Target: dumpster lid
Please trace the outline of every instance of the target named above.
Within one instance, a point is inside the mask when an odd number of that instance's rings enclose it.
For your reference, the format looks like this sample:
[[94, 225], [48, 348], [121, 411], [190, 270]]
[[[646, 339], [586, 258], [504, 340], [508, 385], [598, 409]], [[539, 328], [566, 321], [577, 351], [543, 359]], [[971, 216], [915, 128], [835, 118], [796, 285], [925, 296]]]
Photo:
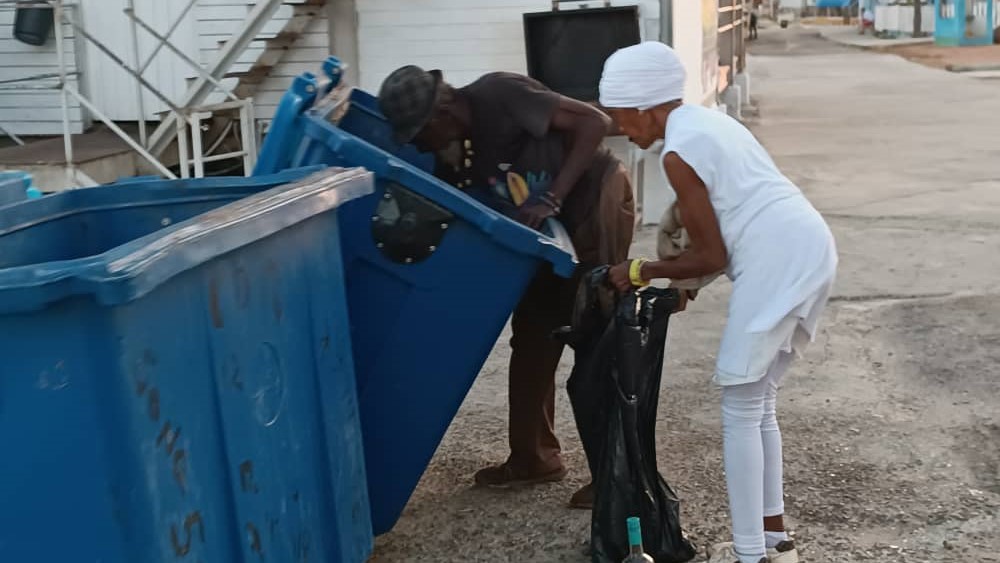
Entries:
[[178, 179], [168, 179], [158, 176], [138, 176], [121, 178], [107, 186], [114, 186], [141, 187], [145, 189], [152, 189], [167, 188], [171, 189], [244, 188], [254, 188], [266, 184], [272, 185], [294, 183], [312, 174], [327, 169], [327, 165], [312, 165], [296, 168], [292, 168], [272, 174], [262, 176], [240, 177], [213, 177]]
[[[284, 229], [335, 208], [345, 202], [371, 194], [374, 190], [373, 174], [361, 168], [331, 168], [312, 175], [294, 184], [281, 186], [246, 198], [140, 238], [96, 256], [0, 269], [0, 313], [23, 312], [37, 310], [57, 301], [75, 296], [92, 295], [103, 305], [118, 305], [144, 296], [172, 277], [222, 255], [272, 235]], [[34, 218], [33, 223], [59, 219], [54, 217]]]

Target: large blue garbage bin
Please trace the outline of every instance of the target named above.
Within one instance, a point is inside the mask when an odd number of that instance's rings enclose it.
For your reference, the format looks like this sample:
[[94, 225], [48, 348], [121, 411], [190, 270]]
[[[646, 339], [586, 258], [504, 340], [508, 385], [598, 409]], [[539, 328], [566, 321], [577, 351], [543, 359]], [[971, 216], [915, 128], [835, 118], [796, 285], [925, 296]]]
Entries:
[[344, 166], [362, 166], [376, 174], [376, 194], [343, 205], [340, 216], [355, 362], [374, 531], [382, 534], [394, 526], [437, 447], [521, 296], [540, 267], [552, 267], [559, 275], [571, 276], [576, 265], [567, 236], [558, 241], [519, 225], [426, 173], [428, 160], [410, 147], [394, 146], [388, 125], [374, 106], [374, 97], [355, 91], [344, 99], [328, 98], [316, 104], [321, 89], [315, 76], [308, 74], [297, 79], [281, 103], [261, 153], [257, 173], [269, 173], [288, 167], [321, 163]]
[[79, 190], [0, 209], [0, 445], [0, 561], [150, 563], [171, 561], [359, 563], [370, 555], [372, 540], [344, 285], [337, 208], [372, 191], [371, 174], [358, 169], [328, 171], [242, 199], [250, 190], [288, 179], [302, 172], [199, 191], [184, 189], [139, 190], [124, 186]]
[[27, 190], [30, 185], [30, 176], [24, 173], [18, 172], [0, 172], [0, 206], [7, 205], [24, 201], [28, 199]]

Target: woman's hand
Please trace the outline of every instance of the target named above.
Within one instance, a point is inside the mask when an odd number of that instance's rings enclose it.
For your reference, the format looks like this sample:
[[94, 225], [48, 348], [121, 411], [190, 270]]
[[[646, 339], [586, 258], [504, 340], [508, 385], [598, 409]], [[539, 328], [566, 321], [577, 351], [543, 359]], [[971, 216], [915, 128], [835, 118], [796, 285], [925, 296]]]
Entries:
[[[621, 264], [611, 267], [608, 272], [608, 281], [618, 292], [625, 293], [637, 289], [630, 277], [631, 259]], [[698, 292], [697, 290], [690, 290], [680, 289], [678, 303], [673, 312], [678, 313], [686, 310], [688, 302], [696, 299]]]
[[679, 298], [678, 303], [673, 312], [674, 313], [682, 312], [686, 310], [689, 301], [694, 301], [697, 295], [697, 291], [680, 289], [679, 292]]
[[612, 286], [621, 293], [625, 293], [636, 288], [632, 283], [630, 277], [630, 271], [631, 261], [627, 261], [611, 268], [608, 273], [608, 279]]

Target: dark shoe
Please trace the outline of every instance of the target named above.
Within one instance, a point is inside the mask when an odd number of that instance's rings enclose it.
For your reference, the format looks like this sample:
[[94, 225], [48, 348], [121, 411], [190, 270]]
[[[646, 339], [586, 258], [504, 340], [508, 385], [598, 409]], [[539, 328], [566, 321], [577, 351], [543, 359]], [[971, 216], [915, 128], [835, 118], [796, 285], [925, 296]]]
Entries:
[[569, 472], [564, 466], [544, 473], [530, 474], [517, 471], [512, 468], [508, 462], [500, 465], [488, 467], [477, 472], [474, 477], [475, 483], [480, 486], [502, 489], [514, 488], [549, 482], [557, 482], [563, 480]]
[[795, 544], [789, 540], [781, 542], [774, 547], [767, 550], [770, 563], [799, 563], [799, 557]]
[[588, 483], [573, 494], [569, 502], [569, 506], [574, 509], [593, 510], [594, 496], [592, 483]]

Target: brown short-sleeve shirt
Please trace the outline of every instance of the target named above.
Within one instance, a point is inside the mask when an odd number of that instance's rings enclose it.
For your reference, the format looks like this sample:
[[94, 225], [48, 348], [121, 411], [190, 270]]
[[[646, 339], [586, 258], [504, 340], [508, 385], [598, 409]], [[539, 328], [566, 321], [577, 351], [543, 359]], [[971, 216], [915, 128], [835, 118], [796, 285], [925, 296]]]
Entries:
[[[566, 141], [562, 133], [551, 128], [551, 120], [558, 107], [560, 96], [535, 80], [518, 74], [498, 72], [487, 74], [459, 91], [470, 104], [472, 121], [470, 166], [456, 171], [444, 166], [439, 168], [438, 175], [450, 183], [461, 185], [467, 180], [471, 181], [471, 193], [502, 212], [512, 214], [513, 204], [509, 201], [509, 182], [524, 181], [531, 194], [545, 193], [562, 167], [566, 151]], [[565, 209], [586, 208], [596, 204], [604, 174], [614, 159], [603, 147], [595, 157], [590, 171], [582, 177], [565, 202]], [[578, 221], [571, 216], [563, 216], [563, 221], [572, 234]]]

